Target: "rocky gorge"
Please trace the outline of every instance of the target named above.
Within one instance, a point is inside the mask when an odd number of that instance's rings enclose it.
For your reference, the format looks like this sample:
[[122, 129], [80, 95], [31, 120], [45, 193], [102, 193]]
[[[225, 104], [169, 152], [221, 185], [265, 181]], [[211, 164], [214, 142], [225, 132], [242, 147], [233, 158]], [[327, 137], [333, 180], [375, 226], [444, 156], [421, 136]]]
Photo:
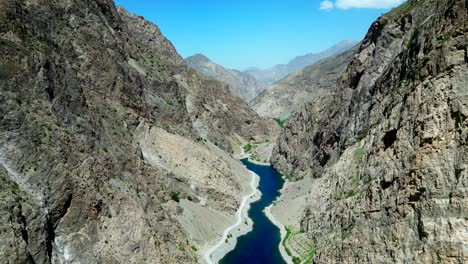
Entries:
[[[246, 168], [244, 164], [277, 178], [264, 202], [255, 215], [281, 228], [280, 252], [287, 263], [467, 263], [468, 257], [468, 2], [464, 0], [411, 0], [383, 15], [373, 23], [362, 43], [346, 42], [338, 49], [346, 52], [326, 58], [313, 55], [296, 58], [292, 68], [264, 79], [269, 83], [293, 72], [247, 103], [265, 88], [263, 84], [237, 71], [230, 71], [200, 56], [184, 60], [156, 25], [115, 5], [112, 0], [0, 0], [0, 263], [210, 263], [219, 261], [236, 243], [236, 238], [253, 229], [255, 223], [248, 216], [249, 204], [256, 199], [262, 203], [258, 176]], [[264, 167], [270, 162], [283, 175], [285, 186], [275, 169]], [[317, 63], [294, 72], [298, 67], [311, 60]], [[238, 158], [250, 158], [251, 163]]]
[[[381, 17], [372, 24], [357, 53], [332, 87], [331, 95], [319, 96], [293, 114], [279, 140], [271, 162], [291, 181], [283, 191], [283, 198], [271, 209], [278, 218], [295, 229], [287, 243], [294, 255], [302, 260], [313, 254], [313, 263], [466, 263], [468, 259], [468, 78], [468, 2], [460, 0], [411, 0]], [[283, 215], [285, 209], [294, 205], [299, 207], [291, 219]]]

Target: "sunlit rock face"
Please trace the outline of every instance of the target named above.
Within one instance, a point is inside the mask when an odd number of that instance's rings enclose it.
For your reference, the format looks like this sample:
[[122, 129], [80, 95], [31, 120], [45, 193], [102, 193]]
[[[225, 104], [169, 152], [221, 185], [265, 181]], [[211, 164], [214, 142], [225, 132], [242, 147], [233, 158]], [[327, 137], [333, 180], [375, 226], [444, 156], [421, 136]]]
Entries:
[[300, 227], [313, 242], [315, 249], [314, 260], [318, 263], [463, 263], [468, 261], [467, 241], [468, 181], [468, 107], [467, 2], [460, 0], [425, 0], [408, 2], [386, 14], [373, 23], [357, 54], [332, 88], [332, 95], [320, 96], [293, 114], [274, 151], [273, 160], [276, 167], [291, 179], [296, 180], [309, 177], [314, 178]]

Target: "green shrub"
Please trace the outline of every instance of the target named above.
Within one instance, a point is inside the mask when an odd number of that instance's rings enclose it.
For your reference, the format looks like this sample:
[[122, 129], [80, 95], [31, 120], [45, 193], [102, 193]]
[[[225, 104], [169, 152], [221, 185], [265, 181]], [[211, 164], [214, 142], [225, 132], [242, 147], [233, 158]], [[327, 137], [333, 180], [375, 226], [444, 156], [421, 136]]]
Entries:
[[245, 145], [244, 148], [245, 151], [248, 152], [252, 150], [252, 144], [249, 143]]
[[179, 198], [180, 193], [176, 192], [171, 192], [171, 199], [179, 203], [180, 201], [180, 196]]
[[286, 124], [287, 119], [283, 120], [282, 120], [279, 118], [274, 118], [274, 119], [280, 127], [284, 128]]
[[301, 262], [300, 258], [296, 256], [293, 256], [292, 259], [293, 263], [296, 264], [300, 264]]

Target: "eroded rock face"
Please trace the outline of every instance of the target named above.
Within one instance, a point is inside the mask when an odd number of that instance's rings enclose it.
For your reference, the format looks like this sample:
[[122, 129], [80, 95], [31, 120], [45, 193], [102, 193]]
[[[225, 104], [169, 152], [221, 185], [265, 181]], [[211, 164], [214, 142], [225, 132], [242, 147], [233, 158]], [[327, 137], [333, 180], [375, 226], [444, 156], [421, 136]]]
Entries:
[[227, 84], [232, 95], [237, 96], [243, 99], [247, 102], [249, 102], [262, 92], [263, 90], [267, 88], [267, 84], [257, 80], [253, 77], [249, 75], [236, 70], [227, 69], [222, 66], [215, 63], [202, 54], [197, 54], [185, 59], [185, 60], [189, 66], [208, 77], [210, 77]]
[[[201, 193], [193, 193], [186, 178], [174, 173], [174, 169], [157, 166], [146, 160], [135, 134], [138, 126], [156, 127], [166, 133], [180, 137], [204, 149], [203, 139], [212, 142], [228, 152], [237, 144], [237, 138], [270, 137], [279, 131], [274, 122], [259, 118], [241, 99], [231, 97], [223, 84], [203, 77], [187, 67], [168, 40], [164, 38], [156, 26], [115, 6], [112, 0], [25, 1], [0, 0], [0, 242], [0, 263], [190, 263], [195, 261], [190, 239], [177, 221], [181, 208], [176, 201], [192, 195], [206, 195], [208, 200], [226, 196], [227, 202], [215, 206], [232, 213], [237, 204], [239, 186], [232, 184], [232, 190], [228, 193], [208, 187]], [[210, 176], [219, 177], [225, 172], [223, 168]]]
[[313, 176], [316, 193], [311, 191], [302, 219], [301, 227], [313, 241], [316, 253], [314, 260], [318, 263], [342, 262], [347, 263], [463, 263], [468, 261], [468, 144], [468, 105], [467, 2], [460, 0], [428, 0], [409, 2], [381, 17], [372, 25], [358, 52], [336, 85], [332, 96], [319, 97], [295, 113], [281, 137], [273, 157], [274, 165], [292, 180]]

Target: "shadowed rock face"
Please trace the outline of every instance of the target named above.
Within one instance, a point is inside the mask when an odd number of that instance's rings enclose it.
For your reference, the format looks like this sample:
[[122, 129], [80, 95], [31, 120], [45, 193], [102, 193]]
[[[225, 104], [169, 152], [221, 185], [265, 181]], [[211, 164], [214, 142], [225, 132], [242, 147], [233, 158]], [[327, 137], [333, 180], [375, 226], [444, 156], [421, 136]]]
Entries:
[[320, 97], [298, 110], [291, 118], [274, 151], [273, 160], [276, 167], [292, 179], [314, 177], [313, 185], [316, 192], [311, 192], [302, 218], [301, 227], [313, 242], [316, 254], [314, 260], [318, 263], [342, 262], [347, 263], [463, 263], [468, 261], [467, 241], [468, 181], [468, 109], [467, 2], [462, 0], [428, 0], [407, 2], [374, 22], [360, 47], [359, 52], [332, 88], [333, 94]]
[[[271, 121], [261, 119], [240, 98], [232, 97], [224, 84], [204, 77], [187, 67], [170, 42], [164, 38], [156, 26], [115, 6], [111, 0], [29, 1], [0, 0], [0, 242], [0, 263], [53, 263], [65, 262], [98, 263], [131, 263], [148, 261], [159, 263], [188, 263], [196, 261], [189, 249], [191, 242], [176, 220], [181, 209], [175, 199], [205, 194], [209, 201], [218, 200], [213, 207], [232, 213], [237, 205], [238, 186], [234, 183], [230, 192], [207, 187], [202, 190], [192, 190], [188, 180], [182, 175], [173, 174], [172, 168], [150, 165], [135, 135], [137, 128], [170, 133], [204, 149], [203, 138], [230, 153], [239, 140], [255, 138], [259, 140], [274, 137], [280, 129]], [[217, 182], [229, 182], [223, 168], [208, 177], [214, 176]], [[176, 144], [172, 148], [184, 147]], [[146, 134], [140, 130], [139, 136]]]
[[228, 88], [232, 95], [242, 98], [247, 102], [249, 102], [264, 90], [268, 86], [262, 82], [257, 80], [253, 77], [247, 74], [234, 70], [227, 69], [213, 62], [203, 55], [199, 54], [186, 58], [185, 60], [189, 66], [208, 77], [211, 77], [217, 80], [228, 84]]

